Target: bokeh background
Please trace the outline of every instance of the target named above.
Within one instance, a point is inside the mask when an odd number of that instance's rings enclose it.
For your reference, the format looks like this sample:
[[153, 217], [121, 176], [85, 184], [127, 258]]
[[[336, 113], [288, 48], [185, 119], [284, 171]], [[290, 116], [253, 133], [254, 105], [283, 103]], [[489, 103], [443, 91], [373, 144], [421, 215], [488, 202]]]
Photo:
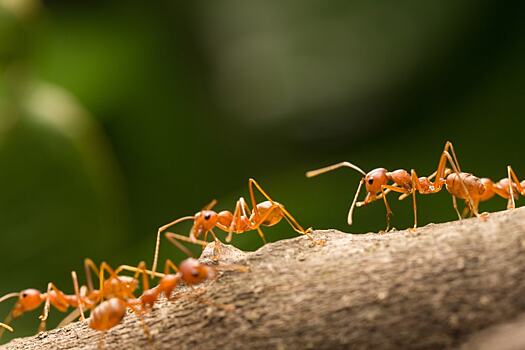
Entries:
[[[157, 227], [175, 218], [193, 214], [213, 198], [219, 199], [218, 209], [232, 209], [238, 196], [247, 196], [247, 178], [254, 177], [306, 227], [341, 229], [348, 232], [364, 233], [385, 228], [384, 206], [380, 203], [356, 210], [353, 227], [346, 226], [347, 211], [360, 176], [347, 168], [313, 179], [304, 178], [305, 171], [343, 160], [353, 161], [367, 171], [376, 167], [416, 169], [420, 175], [433, 172], [446, 139], [454, 142], [463, 169], [496, 179], [503, 177], [508, 163], [524, 178], [525, 46], [524, 1], [335, 1], [307, 0], [299, 2], [226, 0], [222, 1], [68, 1], [0, 0], [0, 294], [32, 287], [44, 290], [49, 280], [71, 293], [70, 270], [81, 271], [84, 257], [113, 264], [151, 262]], [[456, 219], [447, 191], [431, 196], [419, 197], [420, 224]], [[398, 202], [392, 197], [394, 227], [405, 228], [413, 223], [410, 201]], [[33, 334], [39, 324], [36, 311], [13, 323], [17, 336]], [[262, 244], [256, 233], [235, 236], [234, 245], [252, 251]], [[296, 235], [285, 223], [265, 231], [270, 241]], [[162, 257], [182, 258], [175, 248], [163, 241]], [[481, 208], [490, 211], [505, 209], [505, 200], [495, 199]], [[0, 319], [9, 312], [13, 300], [0, 304]], [[62, 315], [53, 310], [49, 327], [54, 327]], [[189, 225], [180, 225], [177, 232], [188, 233]]]

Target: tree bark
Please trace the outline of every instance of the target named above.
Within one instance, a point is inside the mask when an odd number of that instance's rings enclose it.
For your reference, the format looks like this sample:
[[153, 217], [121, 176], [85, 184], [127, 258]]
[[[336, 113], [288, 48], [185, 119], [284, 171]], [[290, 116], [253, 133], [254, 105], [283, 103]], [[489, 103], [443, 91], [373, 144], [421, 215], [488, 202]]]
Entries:
[[[268, 244], [254, 252], [244, 253], [230, 246], [223, 246], [221, 264], [241, 264], [250, 267], [250, 272], [226, 271], [216, 280], [194, 291], [182, 290], [184, 296], [174, 301], [161, 300], [144, 318], [153, 340], [148, 340], [136, 316], [129, 313], [122, 323], [103, 336], [104, 349], [231, 349], [244, 348], [267, 349], [400, 348], [478, 348], [483, 344], [495, 349], [524, 343], [525, 315], [525, 208], [490, 214], [486, 221], [477, 218], [440, 224], [431, 224], [412, 232], [408, 230], [382, 234], [348, 234], [332, 230], [314, 231], [315, 238], [327, 240], [325, 245], [314, 245], [306, 236]], [[103, 334], [88, 328], [85, 323], [77, 322], [66, 327], [42, 333], [34, 337], [14, 340], [0, 349], [96, 349]], [[205, 260], [211, 254], [208, 246], [203, 255]]]

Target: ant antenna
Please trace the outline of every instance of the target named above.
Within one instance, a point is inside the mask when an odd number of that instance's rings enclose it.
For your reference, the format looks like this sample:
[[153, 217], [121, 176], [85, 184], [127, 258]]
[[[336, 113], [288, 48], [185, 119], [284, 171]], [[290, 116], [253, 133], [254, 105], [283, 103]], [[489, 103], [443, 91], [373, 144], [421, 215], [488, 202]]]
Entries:
[[348, 214], [347, 221], [348, 225], [351, 226], [353, 222], [353, 212], [356, 205], [357, 200], [359, 195], [359, 193], [364, 182], [364, 178], [360, 180], [360, 181], [356, 192], [351, 206]]
[[10, 331], [10, 332], [14, 332], [14, 329], [10, 326], [6, 324], [0, 322], [0, 327], [1, 327]]
[[203, 208], [202, 210], [210, 210], [219, 202], [215, 199], [214, 199], [204, 207]]
[[14, 293], [9, 293], [5, 295], [0, 298], [0, 303], [8, 299], [12, 298], [19, 297], [20, 293], [16, 292], [12, 292]]
[[344, 161], [346, 162], [342, 162], [329, 166], [315, 170], [309, 171], [306, 173], [306, 177], [310, 178], [331, 171], [335, 170], [342, 167], [348, 167], [353, 169], [357, 171], [364, 176], [366, 176], [366, 174], [362, 169], [355, 165], [349, 162]]

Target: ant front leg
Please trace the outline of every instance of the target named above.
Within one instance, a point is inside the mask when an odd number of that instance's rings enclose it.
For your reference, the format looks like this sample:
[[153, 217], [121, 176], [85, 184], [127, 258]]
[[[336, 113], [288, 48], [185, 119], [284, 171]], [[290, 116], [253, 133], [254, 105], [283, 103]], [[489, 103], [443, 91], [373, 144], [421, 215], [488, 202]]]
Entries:
[[[69, 306], [69, 302], [66, 299], [61, 291], [51, 282], [49, 282], [46, 294], [46, 300], [44, 306], [43, 313], [38, 317], [41, 321], [38, 330], [38, 332], [44, 331], [46, 328], [46, 323], [50, 309], [51, 303], [61, 312], [65, 312]], [[56, 296], [56, 300], [52, 301], [52, 293], [51, 295], [52, 290]]]
[[[178, 241], [183, 241], [189, 243], [200, 245], [203, 249], [207, 246], [208, 242], [203, 241], [198, 239], [193, 240], [190, 238], [186, 236], [170, 232], [166, 232], [165, 235], [166, 239], [167, 239], [174, 245], [183, 252], [190, 257], [193, 257], [193, 254], [183, 245]], [[155, 272], [154, 269], [153, 272]]]
[[386, 211], [387, 227], [385, 231], [386, 232], [388, 232], [390, 228], [390, 223], [391, 217], [393, 213], [388, 202], [386, 197], [386, 193], [385, 189], [396, 192], [404, 194], [409, 193], [406, 189], [399, 187], [398, 187], [391, 185], [382, 185], [381, 188], [381, 194], [385, 205]]

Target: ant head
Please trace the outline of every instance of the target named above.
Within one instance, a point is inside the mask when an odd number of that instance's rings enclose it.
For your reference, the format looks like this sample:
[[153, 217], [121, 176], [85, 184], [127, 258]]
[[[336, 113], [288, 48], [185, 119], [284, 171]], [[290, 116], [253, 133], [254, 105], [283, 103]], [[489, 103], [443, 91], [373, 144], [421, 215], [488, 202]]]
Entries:
[[193, 227], [194, 232], [197, 237], [201, 234], [209, 231], [214, 228], [218, 220], [218, 216], [216, 212], [212, 210], [203, 210], [195, 214], [194, 221], [194, 229]]
[[215, 269], [209, 266], [202, 264], [197, 260], [192, 258], [189, 258], [183, 261], [182, 261], [179, 267], [180, 273], [182, 274], [182, 278], [187, 284], [191, 285], [200, 283], [215, 276]]
[[388, 171], [383, 168], [378, 168], [371, 171], [366, 175], [364, 179], [367, 193], [375, 195], [377, 193], [381, 191], [381, 186], [386, 185], [389, 179], [388, 174], [387, 176]]
[[12, 314], [14, 318], [15, 318], [28, 311], [34, 310], [41, 304], [43, 300], [41, 292], [35, 289], [27, 289], [20, 292], [18, 300], [13, 310]]

